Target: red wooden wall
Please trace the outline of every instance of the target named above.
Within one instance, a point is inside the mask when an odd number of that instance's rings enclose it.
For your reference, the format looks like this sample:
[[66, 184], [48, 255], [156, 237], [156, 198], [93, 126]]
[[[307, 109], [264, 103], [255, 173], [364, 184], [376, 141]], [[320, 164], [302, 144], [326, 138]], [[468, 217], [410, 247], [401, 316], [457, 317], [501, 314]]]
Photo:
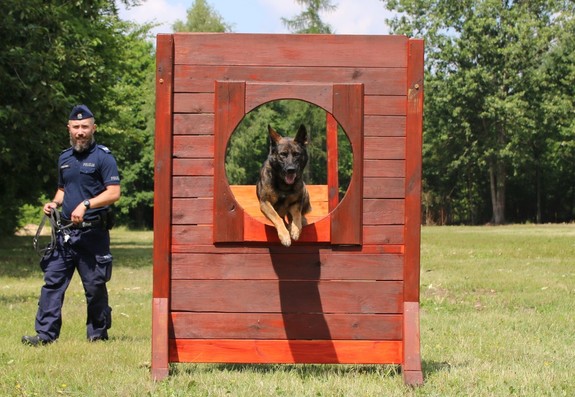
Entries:
[[[417, 384], [422, 382], [419, 334], [419, 272], [422, 116], [423, 96], [423, 41], [394, 36], [205, 34], [158, 35], [157, 43], [155, 196], [152, 373], [155, 380], [168, 376], [169, 362], [290, 363], [401, 363], [406, 383]], [[307, 100], [331, 112], [350, 137], [354, 158], [353, 177], [347, 194], [330, 216], [305, 228], [300, 241], [287, 248], [280, 245], [274, 230], [244, 213], [235, 201], [224, 175], [225, 144], [244, 114], [267, 101], [287, 98]]]

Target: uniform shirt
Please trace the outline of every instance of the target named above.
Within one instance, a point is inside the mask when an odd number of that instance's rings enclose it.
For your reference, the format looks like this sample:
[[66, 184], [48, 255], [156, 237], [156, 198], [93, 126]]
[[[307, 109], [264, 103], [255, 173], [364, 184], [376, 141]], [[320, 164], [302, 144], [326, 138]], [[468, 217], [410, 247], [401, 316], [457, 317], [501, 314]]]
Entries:
[[[58, 180], [58, 187], [64, 190], [64, 200], [62, 204], [62, 217], [69, 220], [74, 209], [85, 200], [93, 198], [105, 190], [107, 185], [120, 185], [120, 179], [116, 161], [110, 150], [106, 147], [102, 145], [98, 145], [94, 143], [90, 148], [81, 153], [76, 152], [71, 148], [63, 151], [60, 155], [58, 162], [59, 177]], [[88, 209], [85, 216], [86, 220], [94, 219], [99, 211], [105, 210], [105, 207], [94, 209]]]

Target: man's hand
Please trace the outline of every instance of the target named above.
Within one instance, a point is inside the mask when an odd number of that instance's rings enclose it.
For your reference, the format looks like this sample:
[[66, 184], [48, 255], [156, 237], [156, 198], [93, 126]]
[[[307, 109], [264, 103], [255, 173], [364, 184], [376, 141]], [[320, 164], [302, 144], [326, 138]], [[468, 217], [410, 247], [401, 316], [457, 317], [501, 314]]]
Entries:
[[55, 210], [58, 208], [58, 204], [56, 202], [52, 201], [53, 202], [46, 203], [43, 208], [43, 212], [47, 215], [49, 216], [53, 210]]
[[79, 223], [83, 222], [85, 213], [86, 213], [87, 208], [85, 207], [83, 203], [80, 203], [74, 210], [71, 215], [71, 221], [75, 224], [79, 224]]

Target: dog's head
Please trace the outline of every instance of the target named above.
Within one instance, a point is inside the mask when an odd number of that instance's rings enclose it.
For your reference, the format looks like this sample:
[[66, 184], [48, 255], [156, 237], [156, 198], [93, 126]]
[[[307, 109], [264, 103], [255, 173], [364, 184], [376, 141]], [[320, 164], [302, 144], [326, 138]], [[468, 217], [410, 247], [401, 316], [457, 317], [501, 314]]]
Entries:
[[268, 158], [272, 167], [286, 185], [291, 185], [302, 178], [304, 169], [308, 160], [307, 147], [307, 131], [304, 125], [300, 126], [295, 138], [287, 137], [283, 137], [268, 125], [268, 129], [270, 140], [270, 150]]

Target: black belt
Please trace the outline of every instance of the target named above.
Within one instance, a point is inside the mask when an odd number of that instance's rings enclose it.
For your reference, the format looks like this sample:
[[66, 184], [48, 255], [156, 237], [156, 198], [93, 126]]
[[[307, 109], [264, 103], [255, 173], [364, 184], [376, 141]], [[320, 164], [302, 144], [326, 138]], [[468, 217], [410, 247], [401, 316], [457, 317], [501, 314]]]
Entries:
[[90, 220], [86, 220], [80, 223], [72, 223], [71, 221], [64, 219], [64, 224], [64, 228], [75, 229], [101, 228], [103, 228], [104, 224], [104, 223], [101, 218], [98, 218]]
[[103, 227], [103, 223], [100, 219], [96, 219], [94, 220], [90, 220], [84, 221], [78, 224], [72, 223], [69, 226], [70, 229], [78, 229], [97, 228], [101, 228]]

